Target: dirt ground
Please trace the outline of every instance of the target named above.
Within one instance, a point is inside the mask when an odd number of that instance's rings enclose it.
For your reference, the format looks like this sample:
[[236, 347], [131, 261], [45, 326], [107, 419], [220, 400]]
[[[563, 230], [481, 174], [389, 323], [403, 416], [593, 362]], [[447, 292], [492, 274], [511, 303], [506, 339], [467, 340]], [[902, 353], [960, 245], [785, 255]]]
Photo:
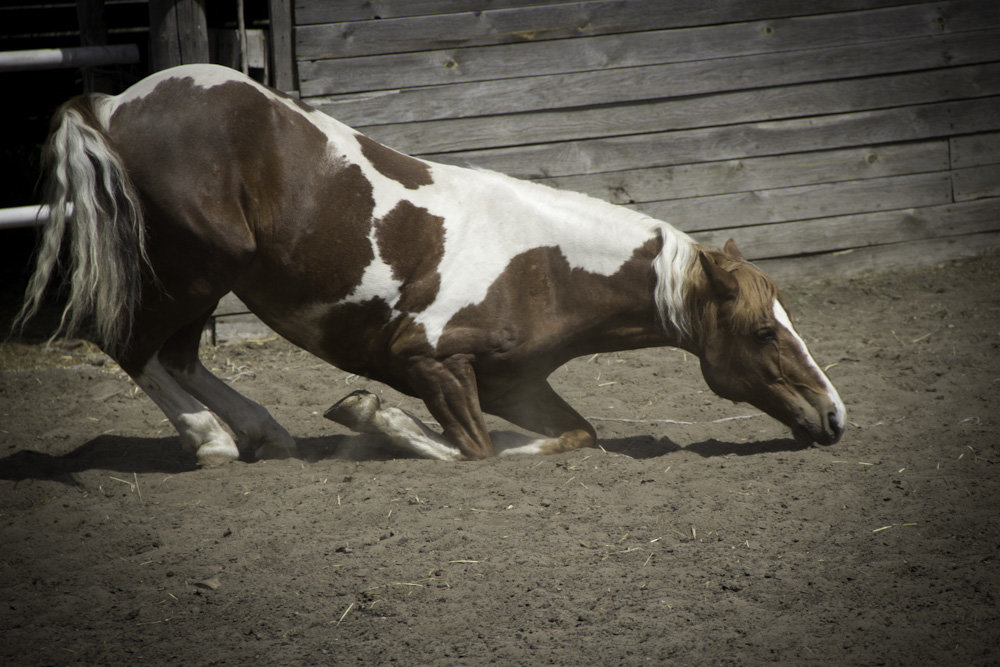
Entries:
[[71, 341], [51, 347], [9, 341], [0, 351], [0, 663], [10, 665], [145, 664], [624, 664], [997, 664], [1000, 660], [1000, 298], [1000, 255], [931, 269], [793, 287], [784, 294], [805, 339], [844, 396], [851, 424], [841, 444], [800, 449], [780, 425], [747, 406], [724, 402], [707, 391], [694, 359], [677, 350], [649, 350], [579, 359], [557, 373], [553, 384], [598, 427], [602, 448], [560, 455], [454, 463], [401, 459], [321, 418], [323, 410], [352, 389], [367, 388], [425, 417], [423, 406], [361, 378], [349, 377], [276, 338], [204, 349], [208, 364], [242, 392], [267, 406], [298, 440], [300, 458], [198, 469], [152, 403], [115, 366], [87, 345]]

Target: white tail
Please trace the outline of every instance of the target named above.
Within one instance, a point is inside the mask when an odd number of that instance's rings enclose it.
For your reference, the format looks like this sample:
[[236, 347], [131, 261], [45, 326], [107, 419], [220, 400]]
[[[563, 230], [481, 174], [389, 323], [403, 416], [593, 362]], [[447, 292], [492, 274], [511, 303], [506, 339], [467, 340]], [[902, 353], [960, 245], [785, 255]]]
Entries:
[[97, 342], [112, 355], [127, 345], [133, 314], [139, 302], [141, 272], [146, 259], [141, 206], [124, 166], [93, 111], [96, 95], [78, 97], [64, 105], [57, 113], [46, 149], [47, 192], [46, 201], [52, 212], [43, 233], [35, 270], [28, 287], [24, 304], [14, 324], [21, 326], [36, 314], [58, 262], [64, 238], [69, 237], [68, 299], [58, 329], [53, 335], [78, 333], [85, 324]]

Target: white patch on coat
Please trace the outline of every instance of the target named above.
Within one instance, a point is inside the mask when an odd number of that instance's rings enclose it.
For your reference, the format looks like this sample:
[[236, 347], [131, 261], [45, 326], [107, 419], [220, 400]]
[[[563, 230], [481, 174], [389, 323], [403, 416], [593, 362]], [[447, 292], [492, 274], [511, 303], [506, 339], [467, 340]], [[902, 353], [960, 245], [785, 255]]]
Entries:
[[802, 354], [823, 383], [827, 394], [835, 406], [835, 416], [837, 425], [844, 426], [846, 422], [846, 409], [837, 390], [828, 378], [825, 372], [821, 369], [812, 356], [803, 340], [799, 335], [792, 324], [790, 318], [785, 310], [776, 299], [773, 304], [773, 313], [776, 321], [790, 333], [798, 345]]
[[[364, 160], [366, 175], [373, 184], [377, 210], [387, 214], [402, 198], [444, 220], [444, 252], [437, 269], [440, 276], [440, 289], [434, 302], [412, 317], [415, 323], [423, 326], [428, 342], [435, 347], [448, 323], [460, 309], [483, 302], [489, 289], [517, 256], [534, 248], [557, 247], [572, 268], [611, 277], [632, 257], [635, 250], [663, 231], [666, 226], [639, 213], [582, 195], [514, 179], [500, 174], [444, 165], [431, 165], [433, 184], [412, 191], [372, 170]], [[379, 296], [391, 305], [397, 302], [401, 285], [392, 275], [374, 242], [375, 259], [354, 292], [344, 301], [357, 303]], [[670, 228], [682, 245], [691, 246], [690, 238]], [[669, 282], [680, 280], [677, 274], [671, 274]], [[669, 308], [672, 316], [681, 309]], [[676, 289], [665, 293], [674, 297]]]

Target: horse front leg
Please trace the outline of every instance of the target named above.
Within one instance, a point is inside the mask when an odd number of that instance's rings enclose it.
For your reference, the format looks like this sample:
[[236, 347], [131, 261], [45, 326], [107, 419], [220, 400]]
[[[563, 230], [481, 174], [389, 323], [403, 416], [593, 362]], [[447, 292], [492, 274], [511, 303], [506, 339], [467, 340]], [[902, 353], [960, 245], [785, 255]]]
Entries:
[[232, 438], [221, 426], [209, 410], [186, 391], [185, 391], [154, 355], [138, 372], [132, 374], [133, 380], [162, 411], [178, 432], [182, 447], [196, 454], [199, 466], [216, 466], [237, 459], [240, 454]]
[[555, 392], [545, 379], [505, 387], [498, 391], [483, 391], [483, 406], [486, 411], [528, 430], [549, 437], [498, 448], [498, 455], [537, 454], [553, 454], [585, 447], [593, 447], [596, 443], [596, 433], [592, 425]]
[[482, 459], [494, 455], [493, 445], [486, 426], [479, 400], [479, 391], [470, 355], [457, 354], [441, 360], [425, 357], [413, 361], [409, 368], [409, 379], [418, 396], [422, 398], [431, 413], [441, 425], [445, 439], [460, 450], [466, 459]]
[[395, 407], [382, 407], [380, 399], [374, 394], [363, 390], [358, 390], [343, 398], [325, 412], [324, 416], [357, 432], [379, 435], [397, 447], [422, 458], [442, 460], [457, 460], [463, 457], [461, 452], [449, 443], [439, 434], [433, 431], [414, 415]]
[[270, 414], [264, 407], [244, 396], [207, 370], [199, 359], [199, 344], [204, 323], [214, 309], [214, 305], [201, 316], [175, 332], [164, 344], [158, 354], [158, 359], [169, 374], [183, 389], [217, 415], [230, 427], [237, 438], [237, 446], [242, 453], [259, 459], [272, 458], [286, 458], [296, 453], [296, 444], [294, 439]]
[[442, 360], [424, 358], [410, 361], [406, 372], [412, 388], [442, 427], [443, 434], [435, 433], [414, 416], [397, 408], [383, 408], [375, 395], [363, 391], [355, 392], [333, 406], [325, 413], [326, 417], [358, 432], [379, 434], [400, 447], [422, 457], [448, 460], [485, 458], [493, 454], [493, 448], [479, 404], [475, 375], [468, 358], [462, 354]]

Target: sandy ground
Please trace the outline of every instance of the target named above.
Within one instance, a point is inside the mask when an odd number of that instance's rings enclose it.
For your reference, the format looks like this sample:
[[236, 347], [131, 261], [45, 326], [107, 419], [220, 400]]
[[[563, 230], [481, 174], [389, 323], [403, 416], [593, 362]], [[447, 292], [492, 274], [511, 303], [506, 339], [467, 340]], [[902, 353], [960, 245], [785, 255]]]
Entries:
[[144, 664], [655, 664], [659, 663], [996, 664], [1000, 661], [1000, 397], [1000, 256], [925, 270], [789, 288], [785, 296], [802, 333], [843, 394], [852, 424], [840, 445], [799, 449], [781, 426], [747, 406], [720, 401], [706, 389], [695, 360], [677, 350], [649, 350], [576, 360], [558, 373], [553, 384], [598, 427], [602, 448], [560, 455], [454, 463], [401, 459], [321, 418], [324, 409], [353, 389], [368, 388], [422, 416], [425, 408], [365, 379], [347, 377], [279, 339], [206, 347], [207, 363], [242, 392], [266, 405], [298, 439], [300, 458], [198, 469], [151, 402], [111, 363], [87, 345], [70, 341], [50, 348], [10, 341], [0, 351], [0, 663], [9, 665]]

